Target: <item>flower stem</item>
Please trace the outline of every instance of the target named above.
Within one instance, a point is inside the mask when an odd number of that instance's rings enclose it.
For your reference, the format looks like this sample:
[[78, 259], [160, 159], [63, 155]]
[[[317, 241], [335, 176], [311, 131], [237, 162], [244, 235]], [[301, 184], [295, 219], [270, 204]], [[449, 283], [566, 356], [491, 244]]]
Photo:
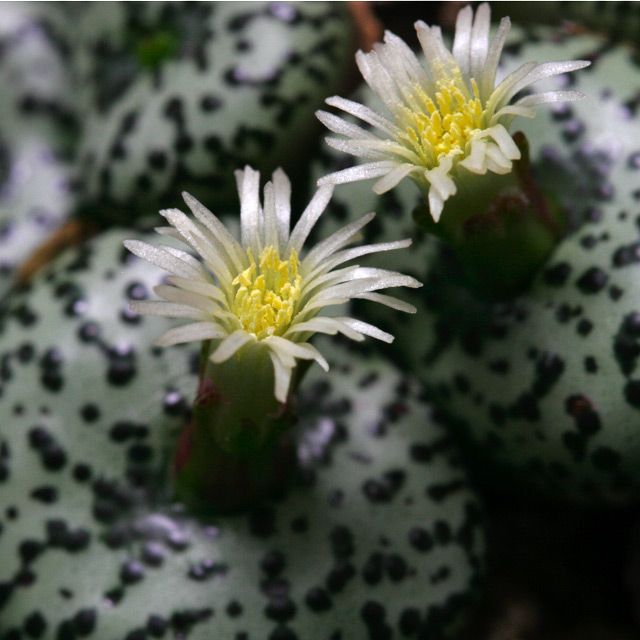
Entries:
[[194, 511], [204, 514], [231, 512], [251, 507], [266, 498], [284, 491], [296, 468], [295, 445], [292, 430], [295, 419], [290, 403], [282, 404], [275, 399], [273, 370], [266, 348], [257, 343], [247, 345], [231, 359], [221, 364], [214, 364], [208, 359], [209, 347], [206, 342], [203, 347], [199, 387], [190, 421], [181, 434], [174, 460], [175, 488], [178, 498]]
[[487, 174], [479, 176], [468, 174], [458, 181], [459, 187], [458, 193], [448, 201], [439, 222], [435, 224], [425, 207], [418, 207], [414, 212], [414, 219], [425, 231], [440, 238], [452, 248], [460, 263], [472, 288], [482, 295], [494, 299], [510, 298], [524, 290], [566, 232], [566, 221], [562, 211], [547, 194], [543, 194], [535, 180], [529, 159], [528, 144], [523, 134], [517, 133], [513, 136], [523, 156], [515, 163], [515, 171], [505, 175]]

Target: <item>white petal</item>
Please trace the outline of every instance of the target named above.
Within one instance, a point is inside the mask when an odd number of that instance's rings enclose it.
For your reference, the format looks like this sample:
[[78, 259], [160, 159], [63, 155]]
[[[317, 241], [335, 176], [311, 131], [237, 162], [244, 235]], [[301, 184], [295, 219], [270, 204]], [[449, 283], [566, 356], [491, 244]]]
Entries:
[[335, 185], [379, 177], [387, 173], [397, 166], [395, 162], [389, 161], [379, 161], [356, 166], [329, 174], [318, 180], [318, 185], [333, 184]]
[[157, 226], [159, 227], [154, 227], [154, 231], [161, 235], [166, 237], [170, 237], [182, 241], [182, 237], [174, 227], [168, 226]]
[[300, 253], [305, 241], [329, 202], [333, 193], [333, 185], [327, 184], [319, 187], [295, 226], [289, 238], [287, 252], [294, 250]]
[[415, 314], [417, 311], [416, 307], [404, 301], [388, 295], [376, 293], [365, 293], [356, 297], [359, 299], [363, 299], [375, 302], [406, 313]]
[[315, 360], [325, 371], [329, 371], [329, 365], [325, 359], [315, 347], [307, 343], [299, 344], [278, 336], [270, 336], [264, 340], [264, 343], [269, 345], [270, 347], [275, 345], [280, 356], [285, 355], [297, 359]]
[[323, 124], [332, 132], [350, 138], [377, 139], [373, 134], [360, 127], [326, 111], [319, 110], [314, 113], [318, 119]]
[[351, 328], [360, 333], [390, 344], [394, 341], [394, 336], [384, 331], [373, 325], [353, 318], [343, 318], [344, 323], [349, 325]]
[[136, 240], [124, 240], [125, 247], [135, 255], [154, 265], [158, 266], [172, 274], [188, 278], [197, 278], [205, 275], [201, 267], [198, 269], [181, 257], [175, 256], [169, 247], [155, 247], [144, 242]]
[[514, 103], [514, 106], [531, 107], [541, 104], [548, 103], [563, 102], [567, 102], [579, 100], [585, 97], [585, 94], [579, 91], [550, 91], [547, 92], [525, 96]]
[[448, 198], [456, 193], [457, 188], [454, 182], [448, 174], [452, 166], [452, 157], [446, 156], [440, 160], [440, 164], [435, 168], [424, 172], [425, 177], [431, 186], [428, 197], [431, 215], [436, 223], [439, 220], [444, 204]]
[[507, 160], [515, 160], [520, 159], [521, 153], [515, 142], [504, 126], [500, 125], [496, 125], [486, 130], [486, 133], [495, 141]]
[[259, 198], [259, 192], [260, 174], [247, 165], [243, 171], [239, 170], [235, 171], [237, 180], [241, 206], [240, 219], [241, 217], [241, 243], [243, 247], [252, 249], [256, 257], [260, 254], [261, 250], [260, 233], [260, 224], [261, 210]]
[[229, 266], [220, 255], [219, 246], [213, 245], [207, 238], [203, 236], [200, 230], [184, 213], [177, 209], [168, 209], [160, 212], [178, 231], [183, 237], [201, 256], [214, 275], [220, 280], [221, 284], [229, 283], [233, 279], [229, 270]]
[[173, 328], [164, 333], [161, 337], [156, 340], [156, 345], [165, 347], [183, 343], [219, 338], [224, 335], [224, 331], [216, 324], [209, 322], [198, 322]]
[[471, 150], [467, 158], [459, 162], [459, 166], [463, 167], [471, 172], [482, 176], [487, 171], [486, 160], [486, 153], [488, 144], [484, 138], [477, 138], [471, 141]]
[[470, 52], [470, 76], [477, 79], [481, 78], [482, 71], [484, 67], [489, 46], [489, 38], [490, 18], [491, 12], [488, 3], [483, 3], [478, 8], [476, 12], [471, 35]]
[[175, 318], [189, 318], [199, 320], [210, 320], [209, 314], [190, 306], [161, 301], [132, 301], [128, 304], [131, 310], [141, 315], [146, 315], [161, 316]]
[[355, 341], [359, 341], [363, 340], [363, 336], [358, 333], [347, 324], [344, 323], [341, 318], [327, 317], [317, 317], [310, 320], [292, 325], [288, 330], [286, 335], [300, 333], [320, 333], [328, 335], [334, 335], [338, 333], [342, 333], [347, 337]]
[[459, 65], [462, 72], [465, 76], [469, 74], [470, 65], [469, 60], [473, 12], [471, 6], [466, 6], [458, 12], [455, 28], [455, 34], [452, 52]]
[[215, 363], [220, 363], [226, 361], [236, 353], [242, 347], [249, 342], [255, 340], [255, 337], [243, 330], [238, 330], [223, 339], [217, 348], [209, 358]]
[[399, 161], [403, 160], [408, 161], [413, 164], [422, 164], [419, 156], [411, 149], [393, 140], [349, 140], [331, 137], [326, 137], [325, 142], [331, 147], [337, 150], [359, 157], [374, 160], [384, 159], [394, 155], [399, 157], [392, 159]]
[[393, 123], [364, 105], [334, 95], [333, 97], [327, 98], [325, 102], [329, 105], [340, 109], [381, 130], [394, 138], [401, 133], [401, 130]]
[[522, 77], [508, 84], [507, 84], [508, 77], [503, 81], [496, 90], [497, 92], [504, 84], [504, 94], [502, 98], [503, 102], [508, 102], [516, 93], [528, 86], [545, 78], [578, 70], [590, 65], [589, 61], [576, 61], [549, 62], [538, 64]]
[[414, 170], [416, 169], [416, 165], [406, 163], [398, 166], [384, 176], [373, 185], [373, 191], [377, 194], [382, 194], [392, 189]]
[[303, 270], [307, 272], [312, 271], [316, 264], [320, 263], [327, 257], [348, 244], [359, 231], [371, 221], [375, 217], [375, 213], [367, 213], [359, 219], [340, 229], [314, 247], [304, 259], [302, 265]]
[[356, 53], [356, 63], [365, 81], [373, 90], [392, 113], [395, 113], [403, 102], [402, 96], [398, 92], [395, 84], [387, 71], [381, 62], [375, 50], [365, 55], [361, 50]]
[[168, 279], [170, 283], [182, 289], [203, 295], [213, 299], [223, 305], [227, 305], [227, 299], [222, 290], [212, 283], [200, 280], [187, 279], [176, 276], [170, 276]]
[[335, 267], [346, 262], [364, 255], [406, 248], [412, 245], [412, 241], [409, 239], [396, 241], [365, 245], [346, 249], [338, 252], [329, 258], [322, 264], [316, 267], [312, 273], [306, 277], [312, 278], [321, 273], [325, 273], [331, 270]]
[[269, 246], [278, 247], [278, 233], [275, 206], [275, 192], [272, 182], [266, 182], [264, 189], [264, 242], [265, 246]]
[[274, 394], [277, 400], [284, 404], [287, 398], [293, 367], [291, 366], [286, 366], [278, 354], [277, 349], [269, 349], [269, 355], [274, 368], [274, 374], [275, 382]]
[[194, 215], [217, 239], [225, 249], [238, 272], [243, 269], [242, 261], [245, 255], [245, 252], [242, 247], [218, 218], [195, 198], [185, 191], [182, 195], [185, 202]]
[[153, 290], [158, 296], [168, 301], [193, 307], [211, 315], [218, 309], [218, 303], [207, 297], [191, 291], [186, 291], [175, 287], [164, 285], [157, 285]]
[[481, 76], [478, 80], [480, 93], [483, 103], [488, 100], [494, 88], [497, 70], [505, 41], [511, 26], [510, 18], [504, 17], [501, 21], [497, 31], [491, 43]]
[[277, 225], [279, 248], [280, 252], [284, 252], [289, 237], [290, 227], [291, 205], [291, 184], [287, 176], [282, 169], [278, 168], [273, 174], [272, 179], [274, 185], [275, 195], [275, 202]]

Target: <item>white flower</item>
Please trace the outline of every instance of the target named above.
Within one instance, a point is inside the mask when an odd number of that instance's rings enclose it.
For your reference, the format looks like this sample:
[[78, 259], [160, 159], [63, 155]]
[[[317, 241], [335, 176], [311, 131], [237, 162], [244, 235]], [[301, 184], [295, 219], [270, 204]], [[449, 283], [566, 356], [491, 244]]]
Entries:
[[285, 403], [296, 359], [314, 360], [327, 370], [327, 361], [308, 341], [314, 333], [337, 334], [359, 341], [367, 335], [389, 343], [394, 339], [391, 335], [367, 323], [348, 317], [323, 317], [319, 315], [324, 308], [345, 303], [354, 298], [371, 300], [413, 314], [416, 308], [395, 298], [376, 292], [391, 287], [421, 287], [420, 283], [412, 277], [388, 270], [344, 265], [363, 255], [408, 247], [412, 241], [404, 240], [347, 248], [375, 214], [367, 214], [334, 233], [300, 257], [303, 245], [331, 198], [333, 185], [320, 187], [290, 233], [290, 182], [282, 170], [275, 171], [272, 180], [265, 185], [263, 207], [259, 199], [260, 174], [248, 167], [235, 171], [240, 201], [241, 242], [237, 241], [218, 218], [186, 192], [183, 196], [195, 220], [175, 208], [160, 212], [172, 227], [157, 228], [159, 233], [178, 238], [199, 255], [199, 259], [184, 251], [168, 246], [157, 247], [137, 240], [127, 240], [124, 244], [131, 252], [171, 273], [169, 284], [156, 287], [155, 291], [164, 301], [133, 301], [130, 306], [137, 313], [191, 319], [195, 322], [169, 329], [156, 343], [162, 346], [205, 340], [215, 341], [210, 358], [215, 364], [228, 360], [248, 343], [259, 343], [271, 359], [275, 374], [275, 398]]
[[421, 64], [405, 42], [390, 32], [385, 33], [384, 44], [376, 44], [372, 53], [356, 53], [357, 64], [366, 82], [384, 103], [391, 118], [384, 117], [364, 105], [335, 96], [325, 100], [328, 104], [358, 118], [378, 130], [379, 136], [325, 111], [316, 112], [318, 117], [332, 132], [344, 137], [329, 137], [326, 142], [335, 149], [372, 161], [323, 177], [318, 184], [336, 184], [379, 177], [373, 188], [376, 193], [385, 193], [409, 175], [428, 193], [430, 212], [437, 223], [447, 199], [458, 191], [454, 179], [462, 177], [464, 172], [505, 174], [512, 170], [512, 161], [520, 158], [520, 152], [507, 130], [514, 116], [534, 117], [536, 104], [576, 100], [584, 96], [576, 91], [552, 91], [523, 97], [511, 104], [513, 97], [529, 85], [545, 78], [583, 68], [591, 63], [584, 61], [548, 62], [544, 63], [526, 62], [496, 85], [496, 71], [510, 25], [509, 18], [503, 18], [493, 39], [489, 39], [490, 7], [483, 3], [478, 9], [474, 20], [472, 9], [468, 6], [459, 11], [452, 53], [445, 47], [439, 27], [430, 27], [420, 20], [414, 25], [425, 57], [425, 64]]

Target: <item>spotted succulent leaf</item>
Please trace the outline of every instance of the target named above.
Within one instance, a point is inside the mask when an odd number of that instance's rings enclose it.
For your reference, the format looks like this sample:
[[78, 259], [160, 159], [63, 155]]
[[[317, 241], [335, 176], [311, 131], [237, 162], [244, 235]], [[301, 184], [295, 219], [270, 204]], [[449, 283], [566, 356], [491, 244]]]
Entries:
[[121, 250], [123, 232], [109, 232], [85, 246], [68, 252], [36, 280], [29, 291], [14, 295], [2, 320], [0, 347], [2, 370], [0, 413], [0, 636], [22, 633], [44, 637], [153, 637], [174, 634], [196, 639], [244, 637], [273, 638], [418, 636], [434, 637], [459, 623], [481, 568], [483, 540], [479, 508], [450, 437], [434, 420], [417, 383], [388, 364], [328, 344], [322, 346], [332, 364], [332, 375], [309, 373], [299, 396], [298, 453], [302, 471], [285, 497], [248, 513], [199, 522], [172, 501], [167, 484], [170, 451], [197, 380], [191, 370], [192, 348], [164, 351], [151, 347], [165, 319], [131, 316], [127, 310], [128, 297], [142, 299], [162, 277], [162, 271]]
[[114, 4], [88, 6], [78, 17], [84, 35], [76, 51], [77, 73], [84, 88], [78, 99], [86, 113], [85, 132], [79, 155], [87, 215], [133, 224], [132, 203], [145, 204], [140, 211], [160, 202], [165, 207], [178, 203], [178, 194], [185, 189], [202, 201], [235, 204], [235, 185], [231, 169], [249, 164], [269, 173], [280, 165], [291, 175], [302, 166], [318, 132], [313, 113], [328, 93], [343, 85], [346, 70], [352, 65], [355, 44], [346, 7], [330, 3], [169, 3], [140, 5]]
[[[634, 429], [640, 408], [638, 267], [640, 254], [637, 215], [640, 192], [640, 127], [638, 123], [637, 64], [629, 47], [615, 47], [599, 36], [576, 36], [540, 27], [530, 32], [516, 31], [508, 46], [505, 73], [530, 57], [592, 59], [593, 66], [574, 79], [572, 86], [587, 95], [583, 102], [556, 107], [520, 124], [529, 141], [537, 178], [544, 191], [563, 205], [570, 217], [571, 233], [561, 241], [526, 293], [504, 304], [490, 303], [471, 293], [453, 256], [439, 243], [417, 232], [412, 246], [401, 256], [388, 256], [384, 266], [411, 274], [424, 282], [424, 288], [409, 300], [419, 308], [414, 317], [381, 319], [382, 310], [359, 310], [385, 329], [392, 327], [398, 337], [395, 346], [410, 367], [427, 383], [431, 397], [448, 412], [451, 421], [468, 440], [471, 462], [500, 488], [531, 487], [549, 495], [585, 501], [626, 501], [639, 494], [640, 441]], [[334, 197], [343, 216], [366, 205], [378, 211], [378, 231], [366, 240], [381, 241], [411, 228], [410, 214], [418, 192], [403, 187], [376, 202], [363, 201], [363, 192], [339, 186]]]

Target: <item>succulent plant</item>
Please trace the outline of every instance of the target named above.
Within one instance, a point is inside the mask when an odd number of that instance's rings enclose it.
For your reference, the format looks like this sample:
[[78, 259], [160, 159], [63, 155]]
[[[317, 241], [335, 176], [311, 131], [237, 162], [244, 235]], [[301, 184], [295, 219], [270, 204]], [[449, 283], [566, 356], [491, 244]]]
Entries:
[[71, 79], [66, 64], [69, 49], [60, 35], [60, 26], [50, 5], [6, 3], [0, 7], [0, 80], [3, 87], [0, 97], [0, 297], [8, 287], [16, 266], [64, 220], [72, 208], [73, 194], [70, 186], [71, 170], [69, 153], [73, 145], [75, 125], [74, 107], [70, 100]]
[[232, 170], [247, 163], [269, 172], [282, 165], [288, 172], [302, 171], [319, 129], [311, 113], [329, 92], [344, 87], [356, 45], [356, 36], [346, 6], [329, 3], [168, 3], [86, 5], [82, 14], [72, 9], [81, 33], [74, 56], [84, 128], [78, 163], [83, 191], [81, 211], [94, 220], [132, 224], [137, 216], [177, 202], [179, 192], [185, 188], [200, 199], [233, 205], [236, 196]]
[[169, 491], [171, 454], [196, 386], [198, 350], [188, 347], [169, 353], [151, 345], [166, 324], [163, 319], [130, 314], [128, 300], [144, 300], [163, 277], [162, 272], [122, 249], [123, 232], [108, 232], [84, 246], [68, 251], [42, 273], [26, 291], [13, 293], [0, 327], [0, 559], [0, 638], [151, 638], [155, 637], [222, 638], [336, 638], [437, 637], [457, 624], [480, 574], [483, 540], [480, 512], [455, 448], [444, 428], [436, 424], [416, 382], [380, 359], [326, 344], [322, 348], [332, 365], [332, 377], [310, 371], [300, 391], [296, 437], [300, 473], [287, 494], [243, 514], [200, 519], [186, 512]]
[[[548, 495], [587, 501], [624, 501], [638, 495], [640, 442], [634, 431], [640, 405], [638, 370], [637, 223], [635, 211], [640, 193], [640, 130], [637, 120], [637, 86], [628, 81], [637, 74], [637, 59], [631, 47], [613, 46], [602, 36], [573, 34], [543, 27], [514, 32], [505, 49], [506, 73], [528, 59], [591, 59], [592, 66], [560, 84], [582, 91], [587, 98], [571, 105], [559, 105], [517, 125], [527, 136], [536, 183], [556, 208], [568, 215], [568, 233], [556, 245], [525, 290], [497, 301], [479, 292], [455, 255], [437, 239], [418, 233], [411, 248], [401, 256], [390, 256], [384, 266], [410, 273], [425, 283], [423, 289], [410, 300], [420, 309], [414, 317], [381, 321], [381, 309], [362, 310], [383, 328], [396, 327], [397, 347], [410, 367], [427, 383], [429, 396], [448, 413], [451, 423], [467, 440], [470, 464], [500, 487], [533, 487]], [[376, 201], [360, 184], [336, 189], [338, 212], [346, 216], [353, 206], [378, 209], [378, 231], [366, 239], [379, 241], [408, 232], [411, 226], [406, 212], [419, 205], [417, 190], [402, 187]], [[498, 258], [492, 266], [498, 274], [510, 267]]]

